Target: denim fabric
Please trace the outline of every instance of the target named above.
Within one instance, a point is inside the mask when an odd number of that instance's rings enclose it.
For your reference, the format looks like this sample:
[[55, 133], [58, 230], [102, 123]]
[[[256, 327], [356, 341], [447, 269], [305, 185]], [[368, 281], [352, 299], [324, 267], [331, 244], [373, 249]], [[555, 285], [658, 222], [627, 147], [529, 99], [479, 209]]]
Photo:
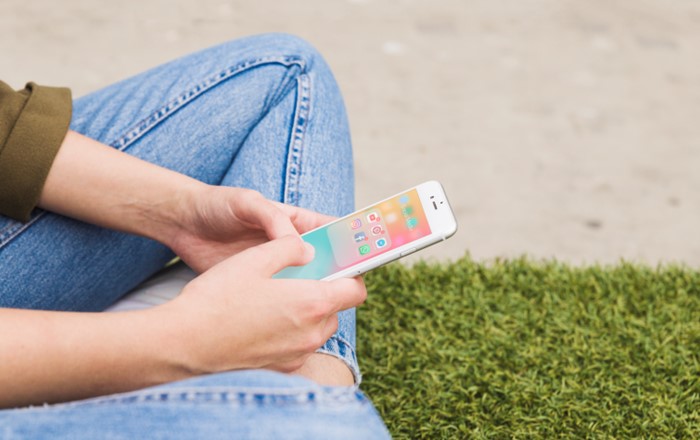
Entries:
[[390, 437], [375, 409], [362, 393], [353, 388], [333, 387], [322, 387], [304, 378], [261, 370], [233, 372], [201, 377], [137, 391], [64, 404], [0, 411], [0, 438], [5, 440], [16, 439], [208, 439], [381, 439]]
[[[332, 215], [345, 215], [353, 210], [353, 172], [349, 130], [342, 98], [330, 70], [318, 53], [303, 40], [283, 34], [270, 34], [233, 41], [181, 58], [76, 100], [71, 128], [134, 156], [212, 184], [251, 188], [272, 199]], [[82, 311], [102, 311], [163, 267], [174, 256], [168, 248], [151, 240], [100, 228], [37, 209], [25, 224], [0, 216], [0, 307]], [[341, 358], [349, 365], [359, 385], [360, 377], [355, 354], [355, 309], [339, 314], [339, 329], [319, 351]], [[60, 407], [67, 427], [91, 423], [86, 411], [116, 420], [131, 416], [135, 410], [122, 400], [112, 411], [93, 409], [90, 403]], [[264, 372], [237, 372], [190, 381], [187, 386], [217, 387], [218, 376], [226, 383], [226, 395], [236, 395], [239, 385], [247, 389], [246, 380], [272, 377]], [[163, 411], [163, 420], [182, 418], [196, 424], [189, 416], [192, 404], [183, 405], [176, 399], [165, 399], [174, 405], [161, 405], [148, 411]], [[317, 389], [315, 396], [342, 394], [363, 408], [370, 406], [356, 389], [340, 390]], [[21, 411], [0, 411], [0, 428], [12, 431], [21, 424]], [[311, 429], [318, 400], [299, 412], [308, 416], [288, 418]], [[300, 379], [283, 376], [275, 378], [270, 397], [287, 393], [274, 387], [288, 388]], [[233, 405], [246, 411], [228, 413], [228, 417], [248, 423], [255, 405]], [[57, 406], [32, 410], [32, 420], [53, 414]], [[267, 405], [260, 405], [260, 420], [266, 420]], [[218, 398], [228, 409], [230, 400]]]

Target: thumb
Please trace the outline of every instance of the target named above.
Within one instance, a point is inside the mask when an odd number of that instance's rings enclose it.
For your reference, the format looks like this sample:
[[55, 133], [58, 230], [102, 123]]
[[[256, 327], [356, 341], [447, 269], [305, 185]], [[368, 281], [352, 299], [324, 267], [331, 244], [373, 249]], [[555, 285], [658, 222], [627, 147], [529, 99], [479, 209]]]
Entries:
[[255, 269], [266, 276], [271, 276], [283, 269], [289, 266], [300, 266], [308, 263], [313, 259], [314, 253], [314, 249], [312, 245], [303, 241], [299, 236], [292, 235], [288, 235], [283, 237], [269, 241], [263, 244], [248, 249], [238, 255], [245, 260], [250, 262]]

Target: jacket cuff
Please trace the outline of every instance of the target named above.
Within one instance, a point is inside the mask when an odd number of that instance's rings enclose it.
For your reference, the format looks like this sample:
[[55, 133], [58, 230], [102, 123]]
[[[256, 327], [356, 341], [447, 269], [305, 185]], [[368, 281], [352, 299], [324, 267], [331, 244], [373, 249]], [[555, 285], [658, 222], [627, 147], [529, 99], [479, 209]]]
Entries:
[[3, 178], [3, 184], [0, 188], [0, 203], [2, 214], [24, 222], [29, 220], [31, 212], [38, 202], [51, 166], [69, 128], [72, 114], [72, 102], [70, 90], [66, 88], [46, 87], [30, 83], [26, 85], [31, 92], [0, 153], [0, 174]]

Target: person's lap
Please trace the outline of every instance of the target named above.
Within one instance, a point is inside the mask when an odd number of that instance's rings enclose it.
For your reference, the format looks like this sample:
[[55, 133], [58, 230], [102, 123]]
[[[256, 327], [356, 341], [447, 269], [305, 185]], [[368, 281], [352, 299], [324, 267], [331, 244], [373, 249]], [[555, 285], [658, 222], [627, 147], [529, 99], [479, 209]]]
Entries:
[[[164, 65], [75, 101], [72, 129], [140, 158], [194, 177], [207, 183], [252, 188], [273, 199], [333, 215], [341, 215], [352, 210], [353, 199], [352, 162], [348, 128], [341, 98], [331, 74], [322, 59], [304, 42], [287, 36], [269, 35], [227, 43]], [[174, 256], [165, 246], [147, 239], [110, 231], [36, 209], [29, 223], [23, 225], [0, 216], [0, 307], [90, 311], [104, 310], [119, 298], [159, 270]], [[357, 372], [354, 350], [354, 310], [341, 313], [339, 331], [322, 350], [344, 359]], [[217, 374], [203, 380], [216, 381]], [[225, 373], [229, 379], [240, 373]]]
[[[75, 101], [72, 129], [145, 160], [191, 176], [208, 183], [256, 189], [267, 197], [333, 215], [340, 215], [352, 211], [353, 195], [351, 155], [342, 101], [327, 109], [313, 108], [315, 118], [336, 118], [330, 121], [316, 121], [316, 133], [309, 134], [308, 113], [296, 108], [308, 103], [310, 92], [296, 84], [311, 82], [308, 63], [321, 63], [311, 48], [300, 41], [286, 37], [264, 36], [228, 43], [164, 65]], [[92, 311], [103, 309], [161, 268], [174, 255], [162, 245], [142, 238], [110, 231], [37, 210], [26, 225], [0, 216], [0, 280], [0, 306], [10, 307]], [[314, 95], [324, 99], [310, 99], [313, 105], [325, 104], [329, 96], [315, 84]], [[289, 133], [303, 136], [303, 151], [294, 152]], [[327, 80], [327, 75], [316, 75], [316, 80]]]
[[56, 405], [0, 411], [0, 433], [7, 438], [93, 439], [98, 438], [122, 439], [145, 438], [189, 439], [248, 438], [269, 439], [273, 438], [298, 439], [332, 438], [357, 439], [388, 438], [386, 429], [369, 400], [355, 387], [322, 387], [305, 378], [262, 370], [252, 370], [204, 376], [137, 391]]

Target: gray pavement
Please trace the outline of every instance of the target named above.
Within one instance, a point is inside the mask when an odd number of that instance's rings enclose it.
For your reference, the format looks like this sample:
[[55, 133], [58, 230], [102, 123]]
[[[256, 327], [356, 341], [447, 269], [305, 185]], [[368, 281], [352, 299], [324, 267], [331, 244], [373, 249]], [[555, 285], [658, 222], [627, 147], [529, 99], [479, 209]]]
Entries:
[[346, 96], [357, 159], [357, 205], [366, 204], [433, 177], [444, 183], [459, 218], [460, 230], [454, 238], [421, 255], [432, 258], [457, 258], [467, 250], [478, 259], [525, 254], [577, 263], [614, 262], [621, 258], [652, 263], [678, 261], [700, 266], [700, 67], [700, 2], [689, 0], [506, 0], [415, 0], [188, 1], [0, 0], [0, 77], [18, 88], [28, 80], [72, 87], [76, 97], [188, 52], [244, 35], [273, 31], [294, 33], [311, 41], [326, 55]]

